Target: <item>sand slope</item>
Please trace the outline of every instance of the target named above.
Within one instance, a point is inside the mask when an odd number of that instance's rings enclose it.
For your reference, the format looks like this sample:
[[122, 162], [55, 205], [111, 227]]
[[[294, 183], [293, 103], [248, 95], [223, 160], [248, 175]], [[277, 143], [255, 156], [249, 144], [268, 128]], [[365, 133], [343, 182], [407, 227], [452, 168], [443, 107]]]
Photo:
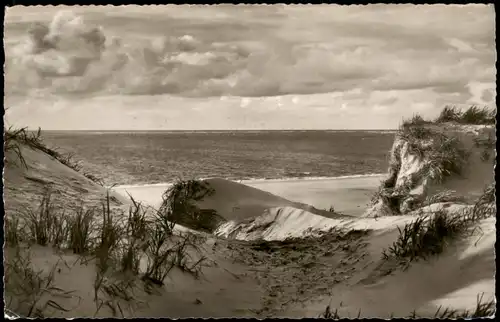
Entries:
[[[392, 315], [396, 317], [407, 317], [415, 310], [419, 316], [432, 318], [441, 304], [445, 308], [451, 308], [459, 310], [474, 310], [477, 299], [477, 295], [483, 293], [485, 302], [495, 297], [495, 260], [494, 247], [496, 239], [495, 226], [495, 218], [489, 218], [482, 222], [475, 234], [467, 239], [450, 246], [445, 253], [431, 259], [412, 264], [408, 271], [397, 271], [388, 276], [377, 277], [373, 273], [380, 272], [380, 268], [374, 270], [371, 275], [365, 268], [364, 276], [357, 283], [344, 285], [337, 288], [332, 296], [316, 298], [306, 304], [307, 309], [290, 307], [286, 314], [296, 317], [309, 316], [317, 316], [317, 312], [325, 309], [328, 304], [334, 309], [338, 309], [341, 316], [356, 317], [360, 311], [361, 317], [375, 317], [388, 318]], [[372, 239], [372, 244], [381, 243], [387, 244], [390, 240], [391, 233]], [[379, 250], [372, 253], [374, 261], [380, 254]]]
[[[71, 205], [77, 206], [83, 200], [85, 204], [92, 205], [100, 204], [106, 195], [106, 189], [98, 185], [91, 181], [83, 175], [64, 165], [52, 157], [38, 150], [35, 150], [25, 146], [21, 146], [21, 151], [29, 169], [23, 168], [16, 156], [12, 151], [7, 152], [5, 156], [7, 161], [4, 170], [4, 197], [5, 209], [7, 214], [11, 213], [18, 209], [23, 209], [27, 207], [35, 207], [39, 205], [41, 196], [48, 187], [53, 195], [53, 200], [62, 207], [67, 207]], [[118, 207], [129, 203], [128, 199], [118, 193], [110, 192], [111, 196], [112, 206]]]
[[[253, 280], [244, 276], [244, 267], [240, 264], [235, 264], [212, 251], [213, 241], [208, 241], [204, 254], [209, 258], [203, 270], [203, 276], [199, 279], [174, 268], [165, 281], [165, 287], [155, 288], [153, 294], [147, 294], [141, 281], [135, 281], [134, 298], [129, 309], [126, 302], [122, 302], [125, 317], [213, 317], [254, 316], [251, 310], [260, 308], [261, 299], [264, 294], [259, 285]], [[82, 265], [77, 257], [70, 253], [57, 254], [49, 248], [36, 246], [31, 249], [33, 267], [46, 273], [55, 265], [59, 268], [55, 278], [55, 285], [67, 291], [73, 291], [72, 298], [50, 297], [65, 308], [72, 308], [69, 312], [54, 310], [45, 311], [49, 316], [66, 317], [93, 317], [96, 312], [96, 304], [93, 297], [94, 291], [93, 287], [96, 274], [94, 261]], [[100, 317], [113, 317], [112, 311], [104, 306], [95, 316]], [[6, 249], [7, 261], [12, 250]], [[106, 299], [102, 294], [99, 298]]]
[[267, 209], [278, 207], [291, 207], [308, 211], [312, 213], [326, 217], [335, 218], [344, 217], [344, 216], [322, 210], [319, 210], [311, 206], [296, 202], [293, 202], [286, 199], [264, 191], [242, 184], [227, 180], [217, 178], [205, 180], [216, 192], [211, 196], [206, 197], [197, 205], [203, 209], [214, 209], [220, 215], [229, 221], [242, 221], [255, 218], [265, 213]]
[[377, 190], [386, 175], [382, 174], [376, 175], [354, 176], [343, 177], [289, 180], [265, 180], [243, 181], [243, 183], [252, 187], [269, 192], [287, 199], [315, 206], [320, 209], [329, 209], [333, 206], [336, 212], [355, 217], [361, 216], [370, 202], [370, 199]]

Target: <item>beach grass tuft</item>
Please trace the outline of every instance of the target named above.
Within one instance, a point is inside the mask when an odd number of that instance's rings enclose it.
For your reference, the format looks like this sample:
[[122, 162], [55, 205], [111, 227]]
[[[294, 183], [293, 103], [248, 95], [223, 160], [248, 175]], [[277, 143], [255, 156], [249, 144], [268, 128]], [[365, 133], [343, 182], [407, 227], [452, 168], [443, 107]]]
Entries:
[[428, 128], [416, 126], [418, 127], [412, 127], [402, 128], [398, 135], [403, 141], [407, 142], [409, 149], [418, 156], [426, 161], [424, 166], [416, 176], [427, 177], [437, 182], [441, 182], [447, 177], [454, 175], [462, 175], [471, 154], [465, 148], [461, 141], [456, 137], [446, 135]]
[[[459, 310], [448, 308], [439, 307], [431, 318], [437, 319], [462, 319], [485, 318], [490, 318], [495, 316], [496, 310], [496, 301], [493, 299], [488, 301], [484, 301], [484, 293], [477, 294], [477, 300], [475, 308], [472, 310]], [[319, 318], [328, 319], [333, 319], [338, 320], [352, 317], [345, 317], [340, 315], [337, 307], [334, 311], [329, 304], [325, 309], [326, 310], [319, 315]], [[422, 316], [415, 310], [409, 314], [404, 318], [411, 319], [419, 319], [430, 318], [429, 316]], [[361, 310], [358, 310], [357, 318], [361, 318]], [[391, 319], [394, 318], [394, 314], [391, 314]], [[339, 306], [343, 306], [341, 302]]]
[[454, 106], [446, 106], [442, 111], [435, 121], [437, 123], [441, 123], [452, 122], [461, 124], [478, 125], [490, 125], [495, 124], [496, 109], [491, 109], [487, 107], [480, 108], [474, 105], [463, 111]]
[[160, 218], [165, 221], [176, 223], [189, 228], [208, 232], [212, 232], [223, 219], [213, 209], [201, 209], [197, 207], [196, 203], [204, 199], [205, 197], [213, 195], [214, 191], [207, 182], [199, 180], [178, 180], [168, 189], [163, 193], [163, 200], [159, 210]]
[[31, 261], [30, 249], [18, 245], [13, 248], [14, 254], [7, 255], [4, 261], [5, 269], [5, 275], [9, 277], [5, 279], [5, 304], [6, 308], [23, 317], [34, 318], [45, 318], [45, 312], [49, 309], [67, 312], [71, 310], [62, 306], [56, 299], [73, 297], [72, 291], [65, 291], [55, 285], [55, 280], [56, 272], [59, 262], [52, 266], [48, 273], [41, 270], [37, 271], [33, 269], [33, 265]]
[[[87, 208], [82, 201], [80, 206], [62, 212], [56, 207], [50, 191], [48, 189], [42, 196], [40, 204], [35, 211], [28, 209], [18, 217], [8, 216], [5, 221], [6, 246], [13, 247], [36, 244], [43, 246], [53, 246], [63, 251], [70, 250], [80, 258], [82, 265], [95, 259], [96, 273], [94, 284], [94, 299], [96, 303], [96, 316], [103, 307], [109, 308], [114, 316], [124, 316], [126, 307], [132, 305], [134, 298], [130, 295], [137, 281], [144, 281], [144, 290], [163, 285], [165, 277], [175, 268], [198, 278], [202, 273], [203, 264], [206, 260], [199, 245], [204, 242], [204, 238], [189, 232], [179, 232], [174, 230], [175, 222], [170, 221], [175, 210], [175, 215], [180, 216], [178, 212], [186, 209], [179, 206], [157, 210], [150, 207], [145, 207], [130, 196], [132, 203], [127, 213], [120, 209], [112, 209], [109, 191], [100, 207], [92, 206]], [[123, 279], [113, 278], [120, 274], [128, 276], [128, 284], [124, 284]], [[143, 257], [147, 260], [144, 269], [141, 273], [140, 264]], [[15, 311], [24, 315], [34, 313], [11, 308]], [[13, 267], [19, 270], [18, 266], [27, 264], [19, 262]], [[190, 201], [187, 197], [184, 201], [187, 205]], [[9, 294], [15, 298], [17, 294]], [[190, 195], [199, 198], [197, 194]], [[18, 282], [23, 283], [21, 278]]]
[[399, 234], [397, 239], [388, 249], [384, 249], [382, 253], [383, 259], [387, 260], [392, 258], [397, 260], [408, 267], [409, 263], [420, 258], [425, 259], [430, 256], [442, 253], [448, 243], [460, 236], [464, 236], [477, 222], [486, 218], [496, 215], [495, 194], [494, 186], [488, 186], [482, 195], [478, 198], [473, 207], [467, 207], [456, 213], [449, 213], [441, 209], [433, 214], [419, 217], [414, 221], [405, 225], [402, 229], [398, 227]]
[[438, 117], [437, 117], [435, 121], [436, 123], [455, 122], [459, 120], [460, 120], [462, 112], [456, 107], [454, 106], [445, 106]]
[[83, 206], [76, 210], [74, 216], [70, 216], [66, 217], [68, 221], [69, 233], [69, 248], [74, 252], [72, 253], [82, 255], [89, 253], [92, 247], [92, 243], [91, 234], [95, 227], [94, 217], [94, 213], [93, 209], [85, 209]]
[[423, 207], [428, 206], [432, 204], [450, 202], [462, 204], [466, 203], [466, 198], [463, 196], [456, 193], [456, 191], [450, 190], [445, 190], [436, 193], [432, 195], [427, 196], [420, 205], [420, 207]]
[[[4, 129], [4, 153], [13, 152], [16, 156], [18, 160], [25, 169], [29, 169], [22, 152], [22, 147], [24, 146], [41, 151], [54, 158], [66, 166], [78, 172], [82, 172], [83, 167], [79, 161], [75, 161], [74, 154], [70, 153], [62, 153], [54, 149], [47, 146], [43, 140], [41, 128], [39, 128], [36, 132], [28, 130], [27, 127], [16, 129], [11, 126], [7, 129]], [[83, 175], [95, 183], [103, 185], [103, 180], [94, 175], [84, 172]]]

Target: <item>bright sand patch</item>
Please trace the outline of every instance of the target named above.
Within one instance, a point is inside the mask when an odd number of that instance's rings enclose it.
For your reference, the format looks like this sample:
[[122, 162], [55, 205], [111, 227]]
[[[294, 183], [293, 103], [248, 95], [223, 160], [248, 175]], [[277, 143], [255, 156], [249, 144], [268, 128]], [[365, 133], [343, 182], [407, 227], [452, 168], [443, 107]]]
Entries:
[[[321, 179], [274, 180], [267, 180], [241, 181], [242, 184], [273, 194], [282, 198], [287, 199], [286, 202], [274, 197], [272, 202], [268, 203], [269, 207], [288, 206], [290, 201], [307, 204], [319, 209], [328, 209], [333, 205], [335, 210], [350, 216], [358, 216], [363, 213], [373, 193], [377, 190], [384, 175], [378, 176], [368, 176]], [[136, 186], [131, 185], [125, 186], [116, 186], [114, 190], [127, 196], [127, 192], [136, 199], [154, 207], [158, 207], [161, 203], [163, 193], [171, 184], [153, 184]], [[234, 196], [234, 191], [229, 191], [225, 188], [223, 193], [229, 192]], [[263, 194], [259, 194], [259, 198], [263, 198]], [[270, 202], [270, 197], [266, 197]]]
[[[303, 238], [311, 235], [315, 232], [326, 232], [334, 228], [340, 228], [346, 230], [362, 230], [385, 231], [401, 227], [415, 220], [418, 211], [413, 212], [403, 216], [391, 216], [375, 218], [329, 218], [291, 207], [269, 208], [260, 216], [248, 222], [243, 222], [229, 221], [219, 226], [214, 234], [221, 237], [247, 241], [256, 240], [264, 240], [268, 241], [279, 240], [283, 240], [287, 238]], [[440, 209], [446, 212], [455, 213], [469, 206], [459, 205], [448, 205], [444, 204], [435, 204], [422, 208], [425, 213], [431, 213]]]
[[[396, 316], [408, 316], [415, 310], [419, 316], [432, 317], [441, 305], [441, 312], [446, 308], [471, 311], [475, 309], [478, 295], [483, 294], [483, 303], [495, 298], [495, 254], [494, 250], [496, 238], [495, 222], [497, 218], [489, 218], [482, 221], [475, 233], [468, 238], [453, 244], [442, 254], [438, 256], [412, 263], [408, 271], [397, 271], [388, 276], [370, 279], [370, 269], [359, 270], [358, 283], [339, 285], [331, 296], [325, 296], [306, 303], [302, 308], [291, 307], [287, 310], [286, 315], [296, 317], [315, 316], [329, 304], [334, 312], [337, 308], [340, 316], [347, 317], [372, 317], [389, 318], [392, 313]], [[375, 259], [380, 257], [381, 248], [390, 245], [398, 232], [389, 232], [370, 239], [371, 256]], [[373, 273], [380, 270], [374, 269]]]

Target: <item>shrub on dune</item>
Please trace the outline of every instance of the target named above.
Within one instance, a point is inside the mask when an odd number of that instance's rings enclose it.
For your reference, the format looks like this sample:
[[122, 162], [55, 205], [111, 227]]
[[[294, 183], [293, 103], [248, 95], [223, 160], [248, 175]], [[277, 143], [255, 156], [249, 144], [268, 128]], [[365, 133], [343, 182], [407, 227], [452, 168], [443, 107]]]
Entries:
[[461, 175], [468, 161], [469, 153], [459, 139], [424, 127], [413, 127], [402, 129], [399, 134], [399, 138], [407, 142], [409, 149], [423, 160], [425, 164], [420, 173], [415, 176], [428, 177], [437, 182], [442, 182], [445, 178], [454, 174]]
[[481, 125], [484, 124], [495, 124], [495, 111], [491, 110], [486, 107], [480, 108], [476, 106], [472, 106], [464, 112], [461, 116], [460, 123], [467, 124]]
[[457, 107], [451, 106], [446, 106], [434, 122], [439, 123], [453, 122], [461, 124], [482, 125], [488, 125], [495, 124], [496, 109], [490, 109], [487, 107], [480, 108], [476, 106], [472, 106], [464, 111], [459, 110]]
[[454, 122], [458, 122], [460, 119], [462, 114], [460, 110], [454, 106], [445, 106], [445, 108], [441, 111], [440, 115], [436, 118], [435, 122], [437, 123]]
[[432, 123], [431, 121], [425, 120], [420, 114], [416, 114], [410, 119], [404, 120], [402, 124], [402, 128], [405, 128], [415, 126], [420, 126]]
[[223, 219], [214, 210], [208, 209], [199, 209], [196, 203], [211, 195], [215, 192], [206, 181], [195, 180], [179, 180], [166, 191], [164, 192], [162, 205], [160, 207], [159, 212], [162, 218], [167, 222], [174, 222], [192, 229], [210, 232], [214, 230]]

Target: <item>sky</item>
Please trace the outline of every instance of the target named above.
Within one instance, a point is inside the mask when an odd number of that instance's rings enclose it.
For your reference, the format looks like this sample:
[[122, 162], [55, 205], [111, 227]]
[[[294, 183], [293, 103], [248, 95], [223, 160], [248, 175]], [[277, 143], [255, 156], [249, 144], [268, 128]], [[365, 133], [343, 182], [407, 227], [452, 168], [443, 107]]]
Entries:
[[[9, 122], [47, 129], [106, 130], [312, 129], [394, 129], [406, 118], [418, 113], [428, 117], [435, 117], [445, 105], [468, 106], [472, 104], [495, 107], [496, 52], [495, 47], [495, 17], [493, 5], [383, 5], [361, 6], [315, 5], [221, 6], [193, 6], [51, 7], [13, 7], [6, 10], [4, 39], [7, 49], [6, 85], [5, 90]], [[48, 25], [48, 39], [58, 39], [56, 48], [35, 53], [27, 33], [34, 21]], [[97, 26], [107, 42], [102, 48], [86, 42], [84, 34]]]

